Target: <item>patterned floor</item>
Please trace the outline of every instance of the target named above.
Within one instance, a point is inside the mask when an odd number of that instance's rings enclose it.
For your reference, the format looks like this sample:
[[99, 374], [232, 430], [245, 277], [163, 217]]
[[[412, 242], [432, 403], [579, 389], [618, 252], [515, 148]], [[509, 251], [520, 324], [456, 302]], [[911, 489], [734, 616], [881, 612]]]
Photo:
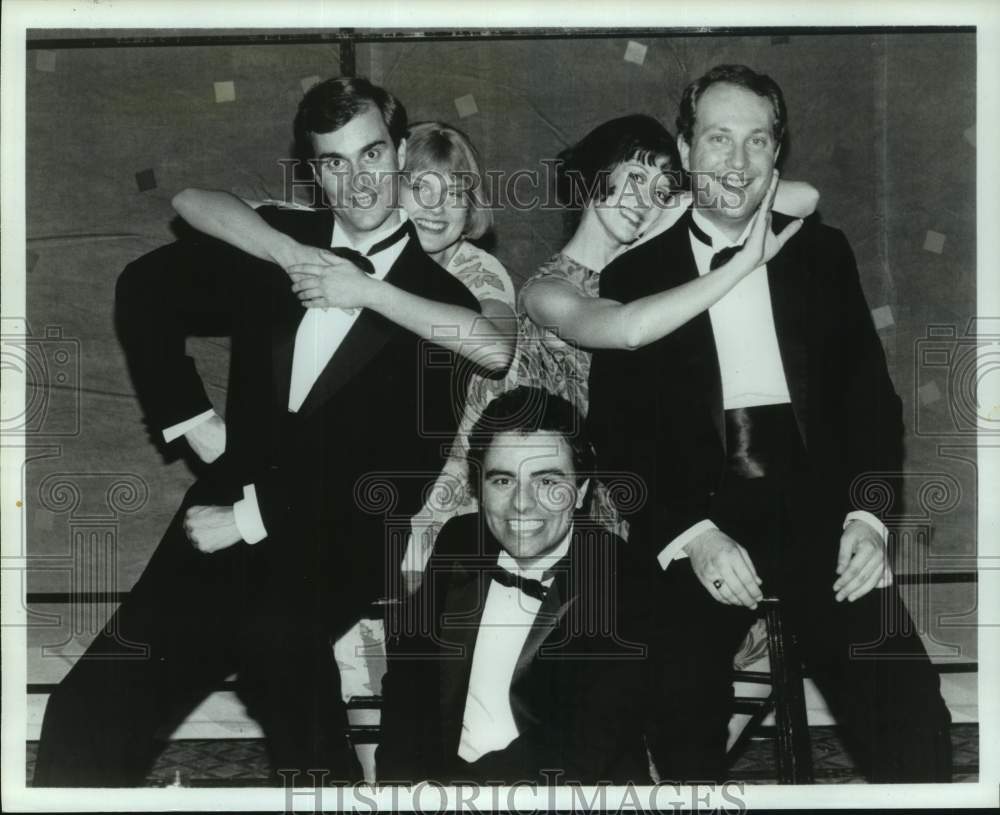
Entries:
[[[829, 784], [865, 783], [865, 779], [846, 750], [837, 732], [838, 728], [829, 726], [809, 727], [816, 782]], [[743, 753], [736, 758], [730, 770], [732, 779], [757, 784], [777, 783], [775, 771], [774, 742], [766, 737], [750, 740]], [[977, 724], [952, 724], [953, 767], [953, 782], [973, 782], [978, 780], [979, 733]]]
[[[227, 739], [223, 740], [179, 740], [168, 743], [147, 781], [149, 786], [179, 785], [196, 787], [263, 786], [267, 784], [268, 767], [263, 741], [258, 739]], [[865, 782], [845, 750], [834, 727], [811, 727], [810, 731], [817, 783], [837, 784]], [[773, 741], [765, 737], [750, 741], [741, 755], [736, 758], [731, 770], [732, 779], [758, 784], [775, 783]], [[978, 780], [978, 760], [979, 734], [977, 724], [957, 724], [952, 727], [955, 782], [973, 782]], [[29, 782], [33, 775], [37, 742], [28, 742], [27, 747], [27, 775]]]

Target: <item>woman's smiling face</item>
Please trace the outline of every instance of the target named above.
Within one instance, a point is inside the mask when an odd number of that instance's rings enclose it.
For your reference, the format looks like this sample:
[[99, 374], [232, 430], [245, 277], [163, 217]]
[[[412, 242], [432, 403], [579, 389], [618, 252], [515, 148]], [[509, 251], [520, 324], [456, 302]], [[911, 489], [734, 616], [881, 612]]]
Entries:
[[666, 206], [671, 191], [669, 178], [665, 173], [669, 168], [668, 158], [664, 157], [650, 165], [637, 158], [620, 163], [610, 172], [607, 197], [602, 201], [592, 202], [598, 220], [615, 242], [625, 245], [633, 242], [641, 236], [659, 211]]
[[460, 241], [467, 224], [469, 209], [466, 193], [457, 185], [453, 174], [440, 170], [433, 169], [414, 172], [407, 182], [402, 185], [400, 200], [416, 229], [422, 247], [427, 254], [433, 257], [444, 253]]

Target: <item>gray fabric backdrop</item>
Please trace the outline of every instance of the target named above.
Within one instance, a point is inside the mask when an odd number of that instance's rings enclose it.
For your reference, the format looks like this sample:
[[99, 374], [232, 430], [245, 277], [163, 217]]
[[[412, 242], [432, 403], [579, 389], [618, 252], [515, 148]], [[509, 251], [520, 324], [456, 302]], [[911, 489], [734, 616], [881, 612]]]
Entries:
[[[976, 305], [975, 98], [976, 54], [974, 33], [784, 35], [780, 36], [652, 36], [637, 39], [647, 49], [641, 62], [626, 60], [627, 38], [486, 40], [360, 44], [356, 51], [357, 72], [385, 85], [406, 104], [412, 119], [444, 119], [469, 132], [491, 170], [539, 169], [540, 163], [608, 117], [643, 111], [659, 118], [671, 129], [681, 91], [688, 81], [719, 62], [744, 62], [775, 77], [786, 91], [792, 140], [784, 175], [811, 181], [820, 191], [823, 220], [845, 231], [857, 255], [861, 274], [906, 412], [909, 509], [901, 572], [924, 572], [935, 567], [929, 560], [975, 553], [976, 488], [975, 441], [968, 434], [968, 340], [962, 341]], [[170, 196], [186, 186], [220, 187], [256, 199], [290, 192], [279, 158], [290, 156], [291, 123], [297, 101], [311, 81], [340, 73], [337, 45], [274, 44], [29, 50], [27, 69], [27, 318], [34, 341], [25, 352], [29, 370], [28, 554], [48, 557], [28, 576], [31, 591], [124, 590], [134, 583], [193, 476], [183, 459], [167, 460], [146, 430], [112, 326], [115, 278], [128, 261], [172, 238]], [[493, 249], [519, 284], [564, 241], [563, 218], [558, 211], [520, 212], [508, 207], [497, 211]], [[975, 586], [912, 587], [908, 596], [924, 627], [946, 612], [948, 629], [934, 622], [932, 650], [975, 658]], [[32, 629], [31, 643], [87, 642], [108, 609], [97, 606], [53, 627]], [[190, 343], [217, 406], [224, 407], [226, 340], [199, 339]]]

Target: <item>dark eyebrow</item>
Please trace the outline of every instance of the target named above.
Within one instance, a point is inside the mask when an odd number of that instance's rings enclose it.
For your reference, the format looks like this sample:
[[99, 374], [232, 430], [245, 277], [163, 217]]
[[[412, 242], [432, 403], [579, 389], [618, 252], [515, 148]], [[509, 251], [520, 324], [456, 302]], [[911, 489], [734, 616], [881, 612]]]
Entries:
[[[548, 468], [545, 469], [533, 471], [529, 475], [533, 478], [546, 475], [552, 475], [567, 476], [566, 472], [558, 468]], [[485, 474], [486, 479], [498, 476], [506, 476], [512, 478], [516, 478], [516, 473], [510, 471], [499, 469], [490, 469]]]
[[[708, 132], [721, 132], [729, 134], [733, 132], [732, 129], [724, 125], [714, 125], [707, 128]], [[762, 133], [768, 135], [769, 137], [773, 135], [771, 129], [767, 127], [759, 127], [750, 131], [750, 135], [753, 135]]]
[[[362, 154], [372, 149], [372, 148], [386, 145], [385, 139], [380, 139], [363, 146], [358, 153]], [[321, 159], [336, 158], [346, 158], [345, 156], [333, 151], [318, 154], [317, 158]]]
[[567, 476], [566, 472], [558, 468], [549, 468], [547, 469], [532, 471], [531, 475], [533, 478], [545, 475], [550, 475]]
[[361, 148], [360, 153], [364, 153], [370, 150], [375, 147], [387, 145], [384, 139], [379, 139], [368, 144]]
[[516, 477], [514, 473], [509, 471], [498, 469], [489, 469], [485, 474], [485, 478], [490, 478], [502, 475], [513, 478]]

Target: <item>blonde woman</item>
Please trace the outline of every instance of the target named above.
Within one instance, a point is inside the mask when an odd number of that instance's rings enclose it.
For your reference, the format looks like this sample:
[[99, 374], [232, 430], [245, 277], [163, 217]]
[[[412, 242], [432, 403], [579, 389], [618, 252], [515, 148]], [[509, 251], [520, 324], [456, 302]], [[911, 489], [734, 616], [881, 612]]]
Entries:
[[478, 366], [482, 374], [473, 376], [455, 444], [443, 470], [421, 512], [413, 519], [413, 535], [402, 567], [412, 588], [429, 556], [438, 530], [452, 516], [477, 509], [469, 493], [465, 459], [467, 434], [488, 401], [504, 388], [504, 377], [513, 356], [517, 327], [514, 312], [515, 295], [510, 276], [497, 259], [474, 244], [492, 227], [492, 214], [484, 197], [480, 161], [468, 137], [458, 129], [437, 121], [412, 125], [405, 143], [405, 171], [400, 180], [399, 198], [414, 232], [425, 252], [467, 286], [479, 301], [481, 313], [433, 302], [368, 275], [349, 262], [318, 249], [299, 244], [271, 227], [241, 200], [226, 192], [188, 189], [174, 197], [174, 207], [192, 226], [261, 258], [280, 264], [289, 274], [293, 288], [307, 308], [368, 308], [428, 339], [453, 338], [458, 352]]

